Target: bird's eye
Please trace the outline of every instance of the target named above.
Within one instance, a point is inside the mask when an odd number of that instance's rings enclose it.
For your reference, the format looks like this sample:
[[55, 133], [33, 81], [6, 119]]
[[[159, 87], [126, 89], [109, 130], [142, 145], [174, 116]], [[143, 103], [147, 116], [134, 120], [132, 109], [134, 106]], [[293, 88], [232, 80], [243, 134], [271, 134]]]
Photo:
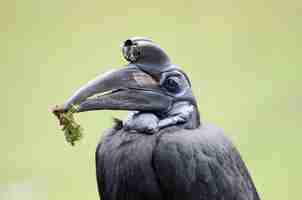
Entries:
[[170, 77], [168, 78], [164, 81], [163, 86], [168, 92], [173, 93], [177, 93], [181, 91], [181, 87], [179, 78], [175, 77]]

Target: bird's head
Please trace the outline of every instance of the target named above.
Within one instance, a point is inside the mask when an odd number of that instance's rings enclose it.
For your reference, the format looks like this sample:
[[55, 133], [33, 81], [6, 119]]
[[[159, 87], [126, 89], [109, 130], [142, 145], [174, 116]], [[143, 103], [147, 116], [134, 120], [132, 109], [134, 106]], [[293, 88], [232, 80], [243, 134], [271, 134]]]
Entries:
[[179, 107], [180, 111], [175, 111], [175, 105], [180, 102], [185, 102], [195, 108], [194, 113], [190, 113], [195, 118], [196, 124], [191, 127], [195, 127], [199, 125], [199, 117], [197, 109], [196, 101], [191, 89], [191, 84], [186, 74], [177, 67], [171, 63], [165, 51], [152, 41], [145, 38], [130, 38], [123, 43], [122, 48], [123, 55], [129, 63], [120, 69], [114, 70], [101, 75], [90, 81], [77, 90], [64, 104], [64, 110], [68, 110], [72, 104], [79, 105], [78, 112], [82, 112], [96, 110], [127, 110], [148, 113], [152, 113], [162, 119], [175, 115], [179, 112], [183, 112]]

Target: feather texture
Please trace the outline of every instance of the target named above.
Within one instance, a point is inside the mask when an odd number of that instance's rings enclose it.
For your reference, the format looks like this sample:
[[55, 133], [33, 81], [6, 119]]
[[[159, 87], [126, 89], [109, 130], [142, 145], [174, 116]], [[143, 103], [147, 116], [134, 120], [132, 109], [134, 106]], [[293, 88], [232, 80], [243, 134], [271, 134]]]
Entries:
[[108, 131], [97, 148], [96, 157], [96, 166], [98, 186], [100, 194], [102, 200], [130, 200], [146, 199], [181, 200], [185, 199], [190, 200], [258, 200], [260, 199], [246, 167], [234, 145], [224, 135], [221, 129], [209, 124], [206, 124], [196, 129], [188, 130], [175, 126], [163, 129], [156, 134], [150, 135], [113, 129]]

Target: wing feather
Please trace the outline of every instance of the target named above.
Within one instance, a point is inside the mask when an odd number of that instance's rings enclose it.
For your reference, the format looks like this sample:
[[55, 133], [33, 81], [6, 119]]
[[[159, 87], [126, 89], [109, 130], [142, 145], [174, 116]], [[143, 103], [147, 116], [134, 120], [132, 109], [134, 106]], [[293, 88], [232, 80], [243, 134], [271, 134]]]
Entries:
[[170, 129], [169, 133], [162, 134], [158, 139], [157, 144], [153, 152], [152, 164], [160, 186], [164, 199], [183, 200], [183, 199], [194, 200], [253, 200], [258, 200], [260, 199], [255, 188], [248, 171], [238, 152], [229, 139], [225, 137], [222, 130], [212, 125], [204, 125], [198, 129], [193, 130], [175, 129]]

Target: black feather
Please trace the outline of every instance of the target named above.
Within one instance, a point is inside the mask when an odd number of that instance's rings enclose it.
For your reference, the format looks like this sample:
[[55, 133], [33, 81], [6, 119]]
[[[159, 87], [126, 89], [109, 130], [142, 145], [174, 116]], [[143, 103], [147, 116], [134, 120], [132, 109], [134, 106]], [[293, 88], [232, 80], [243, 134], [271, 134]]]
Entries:
[[118, 130], [112, 129], [106, 134], [98, 148], [96, 154], [96, 162], [98, 186], [102, 200], [138, 200], [142, 199], [151, 200], [155, 199], [160, 200], [239, 200], [258, 200], [260, 199], [246, 167], [234, 145], [224, 136], [222, 130], [212, 125], [205, 124], [196, 129], [188, 130], [175, 126], [164, 129], [155, 134], [150, 135], [134, 132], [128, 132], [123, 129]]
[[114, 117], [113, 120], [114, 125], [113, 123], [113, 129], [117, 131], [122, 129], [123, 127], [123, 121], [119, 119]]

